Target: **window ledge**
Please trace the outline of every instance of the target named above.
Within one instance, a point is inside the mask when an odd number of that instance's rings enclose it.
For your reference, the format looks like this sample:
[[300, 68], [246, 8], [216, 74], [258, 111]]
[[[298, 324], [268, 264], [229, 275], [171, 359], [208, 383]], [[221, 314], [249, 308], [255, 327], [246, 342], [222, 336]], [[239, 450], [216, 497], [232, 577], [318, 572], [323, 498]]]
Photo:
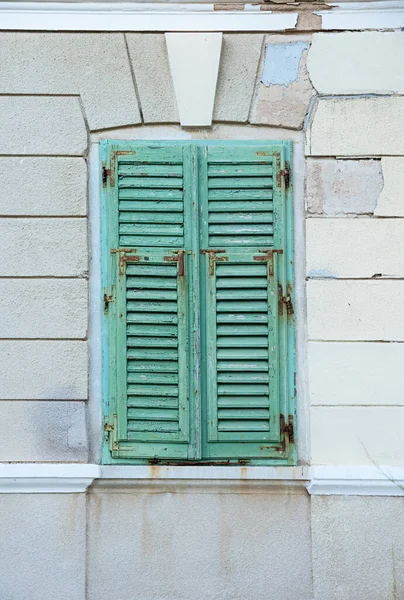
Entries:
[[198, 490], [218, 488], [237, 489], [254, 493], [259, 490], [266, 492], [286, 487], [290, 490], [302, 491], [305, 487], [310, 495], [404, 496], [404, 467], [378, 466], [251, 467], [201, 466], [141, 466], [121, 465], [103, 466], [92, 464], [70, 464], [0, 463], [0, 493], [84, 493], [92, 483], [109, 489], [136, 488], [143, 489], [146, 485], [150, 489], [173, 487], [189, 490], [193, 487]]

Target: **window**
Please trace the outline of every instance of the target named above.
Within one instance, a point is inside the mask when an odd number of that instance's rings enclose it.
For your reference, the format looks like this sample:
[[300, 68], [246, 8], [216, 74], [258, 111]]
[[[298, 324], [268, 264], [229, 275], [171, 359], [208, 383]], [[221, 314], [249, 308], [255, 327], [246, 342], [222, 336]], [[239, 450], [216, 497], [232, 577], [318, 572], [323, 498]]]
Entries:
[[293, 427], [295, 410], [292, 265], [293, 252], [292, 219], [293, 212], [289, 172], [292, 145], [288, 142], [124, 142], [102, 141], [102, 225], [104, 313], [104, 462], [110, 463], [295, 464]]

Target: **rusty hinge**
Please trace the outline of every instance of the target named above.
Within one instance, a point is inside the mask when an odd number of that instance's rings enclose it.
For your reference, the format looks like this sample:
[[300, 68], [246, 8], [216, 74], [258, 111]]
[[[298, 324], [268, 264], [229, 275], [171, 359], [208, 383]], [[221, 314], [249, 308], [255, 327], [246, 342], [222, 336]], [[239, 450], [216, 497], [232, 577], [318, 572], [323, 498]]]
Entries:
[[278, 312], [280, 316], [283, 315], [283, 308], [286, 304], [287, 315], [293, 315], [294, 311], [292, 302], [291, 291], [289, 285], [287, 287], [287, 293], [286, 297], [283, 293], [283, 289], [282, 284], [278, 283]]
[[164, 256], [164, 261], [171, 262], [177, 262], [178, 264], [178, 276], [184, 276], [185, 272], [184, 255], [184, 251], [178, 251], [176, 255], [168, 256]]
[[111, 169], [107, 169], [105, 163], [103, 163], [102, 168], [102, 182], [103, 186], [106, 186], [107, 180], [107, 178], [111, 176]]
[[199, 251], [202, 254], [208, 254], [209, 256], [209, 275], [212, 276], [214, 275], [214, 268], [215, 262], [222, 262], [227, 261], [230, 259], [226, 256], [220, 257], [215, 256], [216, 254], [221, 253], [226, 253], [226, 249], [203, 249]]
[[274, 273], [273, 254], [283, 254], [283, 250], [281, 249], [269, 249], [267, 250], [258, 250], [259, 253], [262, 253], [262, 255], [258, 255], [253, 257], [253, 260], [258, 261], [268, 261], [268, 275], [273, 277]]
[[282, 413], [280, 416], [280, 429], [281, 435], [287, 435], [289, 440], [289, 443], [293, 444], [295, 440], [294, 435], [294, 419], [293, 415], [288, 415], [288, 421], [287, 425], [285, 422], [285, 418], [283, 414]]
[[104, 306], [104, 314], [106, 314], [108, 313], [109, 303], [113, 302], [113, 294], [108, 294], [106, 289], [104, 289], [104, 294], [103, 298]]
[[104, 422], [104, 436], [106, 441], [108, 441], [109, 435], [110, 433], [114, 431], [114, 424], [110, 424], [108, 421], [108, 417], [105, 417]]
[[290, 167], [288, 162], [285, 162], [285, 168], [279, 172], [280, 177], [283, 177], [284, 179], [285, 184], [285, 188], [288, 189], [290, 185]]

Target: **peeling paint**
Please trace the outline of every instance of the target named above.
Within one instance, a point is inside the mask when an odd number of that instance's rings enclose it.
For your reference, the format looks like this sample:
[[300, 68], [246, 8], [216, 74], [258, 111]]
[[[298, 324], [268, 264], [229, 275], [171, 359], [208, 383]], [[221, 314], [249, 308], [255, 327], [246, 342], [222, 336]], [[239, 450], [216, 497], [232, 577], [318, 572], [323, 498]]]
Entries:
[[303, 52], [309, 48], [308, 42], [292, 42], [285, 44], [268, 44], [266, 47], [264, 66], [261, 82], [266, 86], [275, 85], [282, 85], [287, 86], [297, 80], [299, 73], [299, 65]]

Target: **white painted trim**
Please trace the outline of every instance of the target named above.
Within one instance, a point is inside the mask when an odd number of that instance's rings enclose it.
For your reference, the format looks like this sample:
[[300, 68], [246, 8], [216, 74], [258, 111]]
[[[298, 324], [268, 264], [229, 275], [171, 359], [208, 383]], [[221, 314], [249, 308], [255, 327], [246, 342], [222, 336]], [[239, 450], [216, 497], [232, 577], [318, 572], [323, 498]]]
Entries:
[[283, 31], [287, 29], [294, 29], [297, 21], [297, 13], [286, 13], [266, 11], [260, 11], [258, 5], [245, 5], [244, 10], [214, 10], [214, 4], [119, 3], [86, 2], [82, 3], [47, 2], [18, 2], [0, 2], [0, 30], [65, 31], [158, 31], [162, 32], [255, 31]]
[[196, 485], [205, 484], [216, 487], [245, 482], [255, 483], [255, 486], [271, 484], [278, 485], [306, 485], [309, 495], [378, 496], [404, 496], [404, 467], [378, 466], [325, 466], [301, 467], [195, 466], [151, 466], [76, 464], [40, 464], [30, 463], [8, 464], [1, 463], [0, 468], [0, 493], [73, 493], [84, 492], [95, 481], [108, 481], [110, 489], [121, 484], [137, 486], [141, 483], [153, 484], [154, 487], [169, 484], [183, 486], [192, 482]]
[[398, 29], [404, 27], [404, 0], [383, 0], [374, 2], [341, 2], [329, 5], [335, 7], [331, 10], [321, 11], [316, 11], [316, 14], [322, 16], [322, 30], [367, 30]]
[[0, 464], [0, 493], [72, 493], [85, 492], [88, 487], [93, 483], [94, 479], [100, 477], [100, 469], [99, 465], [89, 464], [45, 464], [21, 463], [19, 464]]
[[310, 495], [337, 495], [360, 496], [404, 496], [404, 467], [376, 466], [351, 466], [347, 467], [319, 466], [310, 468], [310, 481], [306, 488]]

